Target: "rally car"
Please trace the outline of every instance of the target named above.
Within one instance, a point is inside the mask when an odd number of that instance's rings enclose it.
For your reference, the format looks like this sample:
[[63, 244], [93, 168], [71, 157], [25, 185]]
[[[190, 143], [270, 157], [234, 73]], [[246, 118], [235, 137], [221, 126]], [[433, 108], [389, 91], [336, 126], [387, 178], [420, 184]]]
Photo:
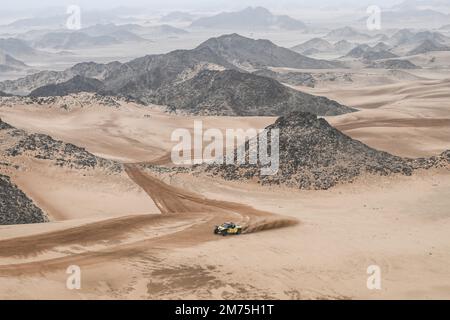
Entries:
[[242, 227], [231, 222], [227, 222], [219, 226], [216, 226], [214, 230], [214, 234], [220, 234], [224, 236], [231, 234], [239, 235], [242, 231]]

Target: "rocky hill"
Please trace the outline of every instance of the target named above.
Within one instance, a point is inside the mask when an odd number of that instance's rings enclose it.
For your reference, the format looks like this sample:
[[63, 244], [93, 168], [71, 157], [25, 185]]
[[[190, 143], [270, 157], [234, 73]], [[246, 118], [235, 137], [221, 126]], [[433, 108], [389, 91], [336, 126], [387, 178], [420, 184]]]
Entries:
[[175, 85], [170, 85], [160, 88], [154, 95], [148, 98], [155, 104], [167, 105], [174, 110], [195, 114], [239, 116], [276, 116], [283, 115], [295, 110], [305, 111], [320, 115], [337, 115], [355, 111], [355, 110], [323, 97], [314, 96], [291, 89], [270, 78], [258, 76], [250, 73], [245, 73], [233, 70], [217, 71], [206, 70], [200, 73], [193, 78]]
[[0, 90], [12, 94], [23, 95], [27, 95], [37, 88], [52, 84], [57, 84], [69, 81], [71, 79], [77, 76], [81, 76], [87, 78], [93, 78], [101, 81], [107, 78], [115, 71], [119, 69], [122, 64], [118, 62], [113, 62], [106, 64], [99, 64], [92, 62], [88, 62], [84, 63], [80, 63], [70, 68], [60, 72], [58, 71], [43, 71], [15, 80], [7, 80], [0, 83]]
[[139, 101], [123, 97], [109, 96], [92, 93], [81, 92], [83, 93], [72, 94], [63, 96], [47, 96], [43, 97], [25, 96], [17, 96], [3, 95], [0, 92], [0, 107], [13, 107], [19, 105], [25, 106], [30, 105], [36, 105], [67, 110], [72, 110], [81, 108], [85, 108], [101, 106], [115, 108], [119, 107], [125, 103], [133, 103], [140, 104]]
[[391, 44], [399, 46], [406, 45], [416, 45], [421, 43], [427, 40], [431, 41], [434, 43], [447, 43], [450, 39], [439, 32], [423, 31], [418, 32], [414, 32], [408, 29], [402, 29], [393, 34], [389, 40]]
[[32, 200], [15, 185], [11, 181], [10, 177], [0, 174], [0, 225], [9, 225], [22, 224], [41, 223], [48, 222], [48, 217], [43, 211], [34, 204]]
[[[11, 94], [26, 95], [39, 88], [44, 87], [40, 92], [61, 91], [61, 94], [75, 92], [100, 88], [112, 94], [130, 97], [146, 102], [147, 97], [163, 86], [185, 79], [188, 73], [191, 78], [202, 69], [222, 69], [239, 70], [248, 69], [253, 70], [268, 67], [319, 68], [334, 68], [341, 65], [338, 63], [308, 58], [288, 49], [279, 47], [267, 40], [255, 40], [232, 34], [208, 40], [193, 50], [176, 50], [166, 54], [150, 55], [132, 60], [126, 63], [113, 62], [106, 64], [100, 64], [92, 62], [78, 64], [64, 71], [44, 71], [15, 80], [0, 82], [0, 91]], [[92, 79], [100, 81], [101, 85]], [[50, 85], [61, 85], [57, 86], [46, 87]]]
[[402, 59], [390, 59], [388, 60], [374, 61], [366, 67], [371, 68], [392, 69], [419, 69], [420, 67], [414, 64], [408, 60]]
[[64, 96], [71, 94], [83, 92], [98, 93], [106, 93], [105, 88], [102, 82], [96, 79], [88, 78], [78, 75], [73, 78], [65, 82], [56, 84], [52, 84], [41, 87], [32, 91], [28, 96], [35, 97]]
[[32, 57], [36, 57], [41, 53], [31, 47], [24, 41], [19, 39], [11, 38], [2, 38], [0, 41], [0, 50], [16, 58], [22, 59]]
[[[47, 161], [52, 165], [81, 170], [87, 170], [98, 169], [103, 170], [108, 174], [119, 174], [123, 169], [122, 164], [112, 161], [97, 157], [84, 149], [71, 144], [56, 140], [47, 135], [39, 134], [29, 134], [22, 130], [17, 129], [0, 119], [0, 168], [3, 172], [3, 168], [18, 169], [23, 165], [24, 158], [32, 158]], [[4, 174], [0, 173], [0, 225], [23, 224], [48, 222], [48, 218], [46, 214], [34, 204], [32, 200], [23, 192], [18, 187], [12, 183], [10, 178]]]
[[323, 52], [332, 51], [335, 49], [333, 45], [329, 42], [326, 40], [319, 38], [313, 38], [303, 43], [298, 45], [291, 48], [294, 51], [301, 53], [303, 53], [308, 50], [313, 49], [318, 50], [318, 52]]
[[325, 60], [320, 60], [306, 57], [298, 53], [286, 48], [280, 47], [268, 40], [256, 40], [244, 37], [237, 34], [230, 34], [221, 36], [216, 38], [212, 38], [199, 45], [199, 48], [207, 47], [217, 54], [236, 66], [246, 69], [258, 69], [262, 67], [283, 67], [305, 69], [309, 68], [314, 69], [333, 68], [342, 67], [342, 65], [336, 62], [332, 62]]
[[83, 148], [54, 139], [48, 135], [40, 134], [29, 134], [22, 130], [17, 129], [4, 122], [0, 118], [0, 149], [0, 153], [5, 156], [10, 157], [26, 156], [38, 159], [51, 161], [58, 166], [79, 169], [89, 169], [100, 168], [115, 173], [123, 171], [122, 165], [116, 162], [98, 157], [90, 153]]
[[[302, 189], [327, 189], [341, 183], [352, 182], [359, 176], [366, 174], [383, 175], [396, 174], [411, 175], [415, 169], [437, 167], [450, 167], [450, 149], [439, 156], [425, 159], [406, 159], [373, 149], [362, 143], [351, 138], [329, 125], [325, 119], [319, 119], [313, 114], [301, 112], [295, 112], [282, 117], [266, 129], [279, 129], [279, 170], [277, 174], [272, 176], [260, 176], [261, 164], [229, 165], [213, 165], [197, 166], [195, 170], [205, 171], [210, 174], [217, 175], [229, 180], [238, 180], [255, 179], [263, 184], [285, 185]], [[248, 142], [246, 154], [248, 158]]]
[[338, 52], [348, 52], [355, 47], [355, 45], [346, 40], [340, 40], [334, 44], [334, 49]]
[[162, 37], [166, 36], [181, 35], [189, 33], [185, 30], [181, 29], [165, 24], [161, 25], [145, 26], [131, 23], [118, 25], [113, 23], [107, 23], [105, 24], [97, 24], [81, 29], [80, 31], [93, 37], [104, 36], [109, 36], [121, 41], [140, 41], [145, 40], [140, 36]]
[[49, 71], [45, 71], [16, 80], [0, 82], [0, 90], [8, 93], [23, 94], [27, 94], [41, 87], [54, 84], [60, 84], [68, 81], [77, 76], [96, 79], [102, 82], [106, 90], [118, 95], [129, 96], [136, 98], [142, 97], [163, 85], [175, 81], [185, 70], [195, 70], [198, 65], [206, 63], [213, 65], [218, 65], [224, 68], [236, 68], [224, 59], [218, 56], [208, 48], [200, 48], [192, 50], [179, 50], [173, 51], [167, 54], [155, 55], [151, 55], [136, 59], [126, 63], [113, 62], [106, 64], [99, 64], [92, 62], [78, 64], [62, 72]]
[[450, 51], [450, 47], [448, 46], [443, 45], [439, 43], [434, 42], [431, 40], [426, 40], [423, 42], [415, 48], [407, 53], [407, 55], [413, 55], [426, 53], [434, 51]]
[[10, 55], [1, 50], [0, 51], [0, 72], [11, 72], [24, 70], [29, 69], [31, 68], [23, 62], [19, 60], [16, 59]]
[[392, 53], [393, 52], [388, 51], [388, 47], [383, 45], [381, 42], [376, 45], [371, 47], [366, 44], [359, 45], [354, 48], [347, 53], [345, 57], [348, 57], [360, 59], [368, 61], [394, 58], [398, 56]]
[[212, 28], [237, 30], [250, 29], [252, 30], [257, 29], [264, 30], [272, 28], [291, 30], [301, 30], [306, 29], [306, 25], [302, 22], [285, 15], [274, 15], [268, 10], [262, 7], [249, 7], [241, 11], [233, 12], [225, 12], [209, 17], [200, 18], [194, 21], [190, 27]]

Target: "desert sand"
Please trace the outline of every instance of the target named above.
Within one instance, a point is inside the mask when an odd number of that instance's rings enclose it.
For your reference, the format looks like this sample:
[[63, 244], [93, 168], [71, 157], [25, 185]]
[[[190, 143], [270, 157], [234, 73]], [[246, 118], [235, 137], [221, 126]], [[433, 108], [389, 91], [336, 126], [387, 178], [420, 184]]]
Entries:
[[[158, 106], [144, 107], [129, 102], [114, 110], [100, 105], [68, 110], [32, 105], [0, 108], [0, 117], [12, 125], [30, 132], [46, 133], [57, 139], [76, 144], [99, 156], [126, 163], [126, 172], [111, 176], [95, 170], [85, 172], [53, 167], [46, 161], [18, 158], [23, 170], [1, 169], [49, 215], [51, 222], [45, 224], [0, 226], [0, 299], [100, 299], [212, 299], [250, 298], [299, 299], [450, 299], [450, 294], [450, 171], [443, 169], [420, 171], [411, 176], [361, 177], [351, 184], [341, 185], [326, 191], [303, 191], [281, 187], [264, 187], [251, 182], [227, 182], [217, 178], [184, 174], [163, 173], [145, 168], [138, 163], [163, 162], [174, 143], [170, 141], [170, 133], [176, 128], [192, 128], [194, 119], [204, 120], [205, 127], [228, 128], [263, 128], [276, 119], [272, 118], [193, 117], [167, 114]], [[349, 135], [371, 146], [397, 155], [414, 157], [437, 154], [450, 148], [450, 117], [448, 80], [417, 75], [401, 80], [389, 74], [392, 83], [384, 84], [373, 78], [380, 76], [377, 69], [375, 76], [359, 86], [331, 84], [301, 90], [323, 95], [362, 110], [356, 113], [327, 118], [329, 122]], [[214, 226], [228, 220], [243, 224], [245, 231], [240, 237], [217, 237], [212, 232]], [[66, 269], [71, 265], [79, 265], [82, 271], [81, 290], [68, 290]], [[382, 274], [381, 290], [369, 290], [366, 285], [369, 265], [379, 265]]]

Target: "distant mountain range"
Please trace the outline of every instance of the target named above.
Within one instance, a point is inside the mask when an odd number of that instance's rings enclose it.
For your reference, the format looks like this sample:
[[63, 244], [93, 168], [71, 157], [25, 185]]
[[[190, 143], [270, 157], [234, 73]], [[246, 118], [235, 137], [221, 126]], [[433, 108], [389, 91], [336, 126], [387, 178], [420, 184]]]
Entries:
[[[450, 19], [449, 11], [450, 13], [450, 3], [446, 0], [407, 0], [396, 4], [388, 8], [383, 8], [382, 13], [382, 22], [383, 28], [395, 28], [401, 25], [405, 28], [420, 28], [424, 27], [431, 28], [438, 28], [444, 24], [447, 24]], [[357, 21], [364, 24], [367, 19], [367, 14], [362, 17]]]
[[339, 41], [333, 44], [326, 40], [321, 38], [313, 38], [299, 45], [290, 48], [294, 51], [307, 55], [315, 54], [316, 53], [333, 52], [340, 53], [347, 52], [356, 46], [355, 45], [345, 40]]
[[95, 25], [85, 28], [81, 29], [81, 31], [91, 36], [111, 36], [123, 34], [132, 35], [148, 38], [187, 34], [188, 31], [165, 24], [153, 26], [144, 26], [136, 24], [128, 24], [118, 25], [110, 23], [111, 24], [99, 24]]
[[[53, 11], [48, 13], [44, 11], [34, 17], [28, 17], [19, 19], [2, 27], [25, 30], [47, 28], [54, 29], [60, 29], [65, 28], [68, 16], [65, 6], [60, 6]], [[127, 15], [127, 9], [122, 8], [117, 10], [113, 9], [91, 10], [83, 8], [82, 15], [82, 22], [83, 26], [91, 26], [97, 24], [113, 23], [120, 24], [129, 23], [130, 19], [122, 16]], [[140, 12], [128, 12], [128, 14], [136, 14]]]
[[375, 61], [371, 63], [371, 64], [366, 67], [370, 68], [393, 69], [417, 69], [421, 68], [419, 67], [408, 60], [402, 59], [389, 59], [387, 60]]
[[113, 37], [109, 36], [99, 36], [93, 37], [81, 32], [54, 32], [46, 34], [32, 44], [37, 48], [66, 49], [74, 49], [91, 47], [100, 46], [106, 46], [121, 43]]
[[302, 53], [308, 50], [314, 49], [320, 52], [334, 51], [334, 46], [329, 42], [323, 39], [319, 38], [313, 38], [299, 45], [290, 48], [294, 51]]
[[161, 17], [160, 21], [163, 22], [170, 22], [187, 21], [191, 21], [195, 20], [196, 16], [188, 12], [177, 11], [173, 11]]
[[426, 53], [436, 51], [450, 51], [450, 47], [435, 42], [431, 40], [425, 40], [418, 46], [412, 50], [407, 53], [407, 55], [413, 55]]
[[306, 29], [306, 25], [302, 22], [285, 15], [274, 15], [268, 10], [262, 7], [249, 7], [241, 11], [233, 12], [224, 12], [210, 17], [206, 17], [195, 20], [191, 25], [191, 27], [213, 28], [219, 29], [238, 30], [268, 29], [273, 28], [288, 30], [301, 30]]
[[440, 43], [444, 43], [450, 40], [449, 38], [438, 32], [424, 31], [418, 32], [414, 32], [408, 29], [403, 29], [398, 31], [392, 35], [389, 41], [392, 45], [398, 45], [396, 46], [405, 45], [416, 45], [426, 40], [430, 40], [434, 42]]
[[330, 31], [325, 37], [325, 38], [330, 39], [341, 40], [345, 39], [346, 40], [368, 40], [372, 38], [370, 35], [360, 32], [353, 28], [347, 26], [341, 28]]
[[43, 86], [32, 91], [28, 96], [35, 97], [62, 96], [65, 96], [70, 94], [84, 92], [99, 93], [103, 93], [105, 89], [103, 83], [96, 79], [83, 77], [78, 75], [73, 78], [65, 82]]
[[388, 51], [389, 47], [385, 44], [380, 42], [376, 45], [372, 47], [366, 44], [359, 45], [347, 53], [346, 57], [356, 58], [360, 58], [364, 60], [373, 60], [388, 59], [398, 57], [394, 54], [392, 52]]
[[20, 71], [25, 69], [29, 69], [30, 67], [23, 62], [19, 60], [16, 59], [10, 55], [0, 50], [0, 72], [11, 72]]
[[61, 29], [53, 31], [41, 32], [34, 31], [20, 35], [27, 39], [26, 42], [22, 40], [24, 44], [36, 48], [46, 48], [62, 50], [89, 48], [99, 46], [107, 46], [124, 43], [133, 42], [145, 42], [152, 38], [173, 36], [174, 35], [182, 35], [187, 33], [187, 31], [167, 25], [163, 25], [148, 27], [135, 24], [118, 25], [112, 24], [99, 24], [84, 28], [78, 31], [73, 31]]
[[[193, 50], [177, 50], [166, 54], [145, 56], [126, 63], [113, 62], [108, 64], [82, 63], [61, 72], [45, 71], [16, 80], [0, 82], [0, 89], [6, 93], [27, 94], [34, 96], [55, 96], [76, 93], [83, 91], [125, 96], [147, 103], [161, 103], [193, 113], [265, 115], [283, 114], [289, 110], [303, 110], [322, 115], [340, 114], [354, 110], [324, 98], [307, 95], [288, 88], [273, 79], [252, 74], [245, 72], [242, 66], [252, 68], [279, 67], [302, 68], [334, 68], [337, 64], [322, 60], [317, 60], [305, 57], [291, 50], [279, 47], [267, 40], [254, 40], [233, 34], [210, 39], [201, 44]], [[198, 109], [193, 108], [195, 104]]]
[[5, 81], [0, 83], [0, 90], [10, 93], [27, 94], [41, 86], [66, 82], [77, 75], [88, 78], [94, 78], [103, 82], [107, 90], [140, 98], [145, 92], [154, 90], [165, 84], [175, 80], [179, 75], [187, 70], [195, 70], [199, 64], [206, 63], [220, 66], [227, 69], [259, 69], [263, 67], [318, 68], [335, 68], [341, 65], [338, 63], [308, 58], [288, 49], [279, 47], [267, 40], [254, 40], [235, 34], [209, 39], [192, 50], [177, 50], [163, 55], [151, 55], [136, 59], [126, 63], [113, 62], [108, 64], [82, 63], [61, 72], [45, 71], [13, 81]]
[[35, 57], [41, 54], [41, 53], [29, 46], [25, 41], [13, 38], [6, 38], [4, 39], [0, 39], [0, 50], [16, 58], [22, 59], [24, 58]]
[[231, 34], [209, 39], [200, 45], [199, 48], [207, 47], [217, 54], [236, 66], [242, 68], [253, 68], [258, 69], [265, 66], [278, 67], [321, 69], [326, 68], [334, 68], [341, 67], [340, 63], [323, 60], [319, 60], [306, 57], [293, 51], [276, 45], [268, 40], [255, 40], [241, 36], [237, 34]]
[[404, 26], [411, 27], [421, 25], [425, 25], [429, 27], [433, 26], [436, 27], [441, 25], [449, 21], [450, 15], [437, 11], [429, 9], [402, 9], [391, 11], [387, 10], [383, 11], [383, 22], [387, 25], [397, 25], [401, 21]]

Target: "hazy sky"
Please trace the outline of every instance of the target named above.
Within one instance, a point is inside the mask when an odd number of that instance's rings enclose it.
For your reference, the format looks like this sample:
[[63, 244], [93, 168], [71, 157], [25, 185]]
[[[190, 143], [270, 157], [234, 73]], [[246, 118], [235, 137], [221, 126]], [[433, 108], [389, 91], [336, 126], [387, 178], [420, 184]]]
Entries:
[[297, 9], [302, 6], [306, 6], [310, 7], [312, 2], [316, 6], [326, 6], [355, 7], [366, 6], [370, 4], [376, 4], [382, 6], [389, 6], [402, 1], [382, 0], [316, 0], [314, 1], [306, 0], [207, 0], [113, 0], [17, 0], [13, 1], [3, 1], [1, 6], [3, 10], [25, 10], [28, 8], [41, 8], [47, 6], [66, 6], [72, 4], [76, 4], [87, 9], [108, 9], [121, 6], [129, 6], [150, 8], [159, 11], [186, 10], [203, 10], [207, 11], [216, 10], [218, 11], [259, 5], [281, 10], [286, 9], [293, 8]]

